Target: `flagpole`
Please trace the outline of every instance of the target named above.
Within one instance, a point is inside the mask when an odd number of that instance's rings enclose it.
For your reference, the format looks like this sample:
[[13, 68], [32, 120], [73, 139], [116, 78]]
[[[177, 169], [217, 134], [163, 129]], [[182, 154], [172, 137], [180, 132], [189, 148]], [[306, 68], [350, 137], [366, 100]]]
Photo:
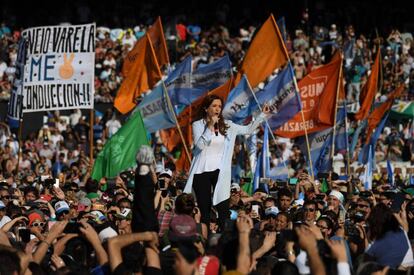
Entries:
[[22, 151], [22, 132], [23, 122], [22, 111], [21, 114], [19, 121], [18, 138], [18, 159], [16, 167], [16, 175], [18, 175], [19, 169], [19, 165], [21, 157]]
[[[339, 93], [342, 83], [342, 68], [343, 58], [341, 53], [341, 60], [339, 72], [337, 89], [336, 94], [336, 98], [334, 114], [334, 119], [333, 134], [332, 139], [331, 154], [331, 158], [333, 159], [335, 152], [335, 140], [337, 121], [337, 111], [338, 107]], [[333, 167], [333, 160], [332, 162], [332, 169]]]
[[[262, 112], [262, 107], [261, 107], [259, 102], [252, 88], [250, 83], [246, 77], [246, 81], [248, 85], [249, 89], [251, 92], [258, 106], [260, 111]], [[277, 141], [269, 124], [267, 118], [265, 118], [265, 122], [267, 127], [268, 128], [272, 138], [275, 144], [277, 144]], [[286, 164], [285, 161], [283, 161], [283, 164], [286, 168]]]
[[[304, 128], [305, 137], [307, 148], [309, 163], [311, 171], [312, 181], [315, 177], [313, 169], [312, 158], [311, 158], [309, 141], [308, 134], [305, 122], [304, 113], [302, 107], [300, 109], [303, 124]], [[285, 55], [288, 61], [288, 67], [291, 64], [289, 54], [286, 47], [282, 37], [281, 36], [279, 29], [272, 13], [271, 18], [272, 16], [272, 21], [276, 30], [276, 32], [279, 38], [283, 43], [282, 44]], [[295, 86], [296, 94], [299, 90], [298, 85], [294, 73], [293, 74], [293, 81]]]
[[150, 46], [155, 62], [156, 67], [160, 76], [161, 76], [161, 82], [163, 87], [163, 91], [166, 97], [168, 107], [172, 113], [174, 117], [175, 123], [177, 127], [178, 131], [184, 147], [187, 157], [190, 163], [191, 163], [191, 157], [186, 143], [180, 126], [176, 115], [169, 96], [167, 90], [164, 80], [162, 78], [162, 74], [159, 67], [158, 61], [153, 49], [152, 42], [148, 34], [146, 34], [149, 42]]
[[94, 109], [90, 109], [90, 123], [89, 140], [89, 155], [90, 165], [92, 165], [93, 161], [93, 149], [94, 151], [93, 142], [93, 135], [94, 117]]

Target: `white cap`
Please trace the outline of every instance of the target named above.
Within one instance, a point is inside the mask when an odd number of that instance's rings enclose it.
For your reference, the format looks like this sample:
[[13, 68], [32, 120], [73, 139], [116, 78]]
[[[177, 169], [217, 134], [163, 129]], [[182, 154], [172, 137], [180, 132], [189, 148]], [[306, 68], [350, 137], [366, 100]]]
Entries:
[[55, 205], [55, 209], [57, 214], [58, 214], [63, 211], [69, 211], [70, 209], [68, 203], [65, 201], [58, 201]]
[[107, 239], [118, 236], [117, 232], [113, 229], [110, 227], [108, 227], [104, 229], [98, 234], [98, 236], [101, 242], [105, 242]]
[[336, 198], [342, 203], [343, 203], [344, 199], [344, 197], [342, 193], [338, 191], [334, 190], [332, 190], [329, 195], [330, 196], [332, 196]]
[[164, 169], [159, 175], [159, 176], [164, 175], [165, 175], [171, 178], [173, 173], [172, 172], [171, 170], [167, 168], [168, 169]]

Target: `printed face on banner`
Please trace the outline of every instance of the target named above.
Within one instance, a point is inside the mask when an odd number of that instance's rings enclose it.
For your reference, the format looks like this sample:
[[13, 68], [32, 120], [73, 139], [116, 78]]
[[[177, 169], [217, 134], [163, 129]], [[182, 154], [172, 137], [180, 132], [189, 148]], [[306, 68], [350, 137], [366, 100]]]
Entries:
[[85, 25], [54, 26], [31, 28], [23, 31], [22, 35], [27, 39], [27, 53], [23, 77], [23, 112], [29, 112], [55, 110], [75, 109], [79, 108], [84, 109], [89, 109], [93, 108], [95, 52], [95, 24], [89, 24]]

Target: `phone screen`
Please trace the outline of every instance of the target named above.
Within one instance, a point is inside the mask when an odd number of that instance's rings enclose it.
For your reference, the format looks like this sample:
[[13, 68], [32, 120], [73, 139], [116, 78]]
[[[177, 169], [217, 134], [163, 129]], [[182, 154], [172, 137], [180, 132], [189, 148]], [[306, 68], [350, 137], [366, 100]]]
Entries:
[[290, 178], [289, 180], [289, 184], [294, 185], [296, 185], [298, 181], [298, 178]]
[[28, 229], [19, 229], [19, 235], [22, 241], [22, 242], [26, 243], [30, 242], [30, 230]]

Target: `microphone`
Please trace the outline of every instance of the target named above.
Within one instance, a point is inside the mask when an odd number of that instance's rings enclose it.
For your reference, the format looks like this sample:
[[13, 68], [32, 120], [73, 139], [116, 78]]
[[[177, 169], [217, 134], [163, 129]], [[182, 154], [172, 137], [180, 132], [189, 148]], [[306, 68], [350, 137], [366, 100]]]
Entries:
[[218, 125], [217, 121], [214, 125], [214, 131], [216, 136], [218, 136], [219, 128], [218, 129]]

